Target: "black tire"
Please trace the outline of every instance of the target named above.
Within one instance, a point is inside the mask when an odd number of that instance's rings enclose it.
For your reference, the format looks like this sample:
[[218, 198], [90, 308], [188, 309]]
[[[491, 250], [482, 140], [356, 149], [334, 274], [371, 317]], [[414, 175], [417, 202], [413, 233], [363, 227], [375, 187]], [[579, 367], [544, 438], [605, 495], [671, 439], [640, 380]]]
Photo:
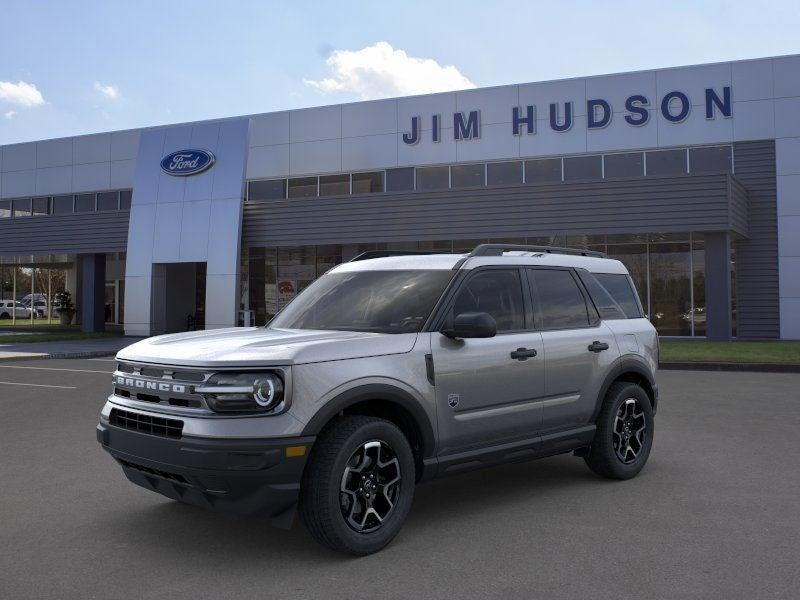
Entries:
[[6, 320], [11, 318], [10, 314], [7, 312], [2, 312], [4, 313], [0, 313], [0, 319]]
[[[360, 556], [376, 552], [390, 543], [405, 522], [413, 500], [415, 477], [415, 463], [409, 443], [403, 433], [391, 422], [378, 418], [354, 415], [339, 417], [321, 433], [313, 447], [302, 479], [299, 506], [301, 518], [314, 538], [323, 545], [340, 552]], [[400, 479], [394, 484], [373, 488], [371, 501], [365, 498], [361, 486], [353, 492], [341, 492], [345, 482], [357, 482], [369, 477], [369, 467], [383, 461], [364, 458], [372, 451], [384, 453], [384, 459], [390, 459], [384, 473], [376, 477], [388, 483], [396, 465]], [[382, 512], [389, 507], [382, 522], [373, 529], [367, 526], [361, 532], [348, 522], [345, 512], [355, 521], [372, 506], [373, 501], [377, 511]], [[375, 525], [379, 521], [372, 513], [363, 518], [367, 525]], [[376, 449], [375, 441], [385, 444]], [[390, 502], [386, 494], [391, 495], [394, 501]], [[356, 466], [367, 465], [356, 471]], [[370, 444], [371, 450], [363, 450]], [[365, 488], [369, 481], [360, 485]]]
[[[607, 478], [622, 480], [629, 479], [637, 475], [647, 462], [652, 446], [654, 427], [653, 413], [649, 396], [638, 384], [627, 382], [617, 382], [609, 389], [596, 422], [597, 430], [593, 441], [584, 459], [589, 468], [595, 473]], [[618, 419], [623, 409], [627, 414], [642, 415], [636, 419]], [[643, 434], [637, 437], [635, 432], [643, 422]], [[626, 456], [624, 461], [620, 454]]]

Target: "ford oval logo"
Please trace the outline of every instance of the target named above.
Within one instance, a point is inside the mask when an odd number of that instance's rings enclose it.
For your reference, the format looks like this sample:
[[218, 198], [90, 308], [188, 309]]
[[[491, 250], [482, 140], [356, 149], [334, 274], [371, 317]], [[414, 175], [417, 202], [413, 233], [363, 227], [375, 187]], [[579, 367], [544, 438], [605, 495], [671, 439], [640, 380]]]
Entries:
[[198, 174], [210, 168], [215, 163], [215, 157], [210, 151], [195, 149], [187, 149], [178, 151], [171, 153], [162, 159], [161, 163], [161, 167], [164, 172], [173, 176], [186, 176]]

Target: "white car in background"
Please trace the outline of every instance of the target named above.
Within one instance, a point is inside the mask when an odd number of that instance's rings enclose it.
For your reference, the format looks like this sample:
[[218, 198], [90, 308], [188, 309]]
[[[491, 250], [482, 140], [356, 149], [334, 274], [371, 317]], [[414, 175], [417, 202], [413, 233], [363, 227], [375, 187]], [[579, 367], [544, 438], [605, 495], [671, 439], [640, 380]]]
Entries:
[[11, 300], [0, 300], [0, 319], [10, 319], [15, 316], [18, 319], [29, 319], [31, 315], [31, 311], [20, 302]]

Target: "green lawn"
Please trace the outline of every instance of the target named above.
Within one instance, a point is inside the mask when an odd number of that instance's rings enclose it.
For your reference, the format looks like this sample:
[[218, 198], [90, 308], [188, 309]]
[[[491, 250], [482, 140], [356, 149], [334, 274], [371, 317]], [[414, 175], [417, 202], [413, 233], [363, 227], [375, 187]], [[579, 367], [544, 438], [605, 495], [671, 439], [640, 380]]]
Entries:
[[665, 362], [720, 362], [743, 363], [779, 363], [800, 364], [800, 342], [764, 341], [743, 341], [721, 342], [661, 340], [660, 361]]
[[22, 333], [10, 335], [5, 335], [0, 331], [0, 344], [10, 344], [39, 342], [62, 341], [92, 339], [112, 337], [120, 337], [122, 333], [110, 332], [86, 333], [78, 331], [68, 331], [64, 332], [50, 331], [41, 333]]

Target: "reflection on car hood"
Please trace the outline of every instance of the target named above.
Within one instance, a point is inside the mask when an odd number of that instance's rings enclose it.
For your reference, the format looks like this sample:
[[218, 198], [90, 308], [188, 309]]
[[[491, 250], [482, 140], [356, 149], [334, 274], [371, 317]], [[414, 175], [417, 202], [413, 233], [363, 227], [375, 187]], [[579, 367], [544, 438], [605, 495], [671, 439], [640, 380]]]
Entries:
[[117, 354], [117, 359], [171, 365], [202, 366], [252, 366], [302, 364], [410, 352], [418, 334], [387, 334], [341, 331], [252, 328], [231, 328], [163, 335], [145, 339], [126, 347]]

